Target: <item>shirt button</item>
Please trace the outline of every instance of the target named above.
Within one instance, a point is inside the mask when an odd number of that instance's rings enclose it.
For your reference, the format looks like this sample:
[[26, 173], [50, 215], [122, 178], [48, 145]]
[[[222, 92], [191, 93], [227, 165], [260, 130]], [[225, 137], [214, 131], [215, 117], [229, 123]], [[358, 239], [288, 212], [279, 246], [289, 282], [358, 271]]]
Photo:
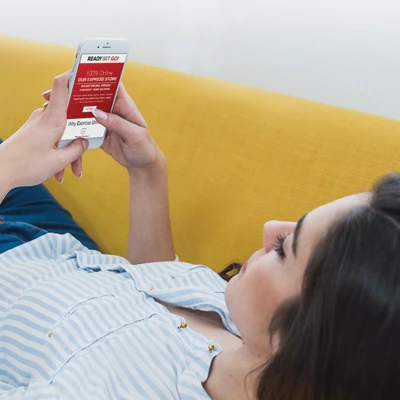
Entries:
[[208, 347], [209, 352], [212, 352], [215, 348], [216, 347], [212, 344], [209, 344]]
[[187, 329], [187, 325], [188, 326], [186, 322], [182, 322], [179, 328], [185, 329], [186, 327]]
[[54, 335], [51, 333], [49, 333], [48, 336], [50, 338]]
[[176, 279], [176, 276], [173, 276], [170, 278], [175, 279]]
[[111, 293], [111, 296], [114, 297], [115, 297], [115, 294]]
[[153, 287], [148, 290], [152, 291], [156, 288]]

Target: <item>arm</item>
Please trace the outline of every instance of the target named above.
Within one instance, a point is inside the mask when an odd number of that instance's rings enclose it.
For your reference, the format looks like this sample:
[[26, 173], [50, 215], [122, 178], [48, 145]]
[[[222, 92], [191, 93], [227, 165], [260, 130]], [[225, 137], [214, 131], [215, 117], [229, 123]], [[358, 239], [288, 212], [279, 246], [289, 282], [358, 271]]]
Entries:
[[128, 260], [133, 264], [156, 261], [165, 261], [174, 260], [175, 256], [173, 241], [170, 223], [169, 210], [168, 187], [167, 166], [164, 156], [152, 170], [138, 170], [129, 172], [130, 196], [130, 203]]
[[93, 112], [97, 122], [108, 129], [102, 148], [105, 152], [113, 157], [118, 163], [127, 168], [130, 186], [130, 203], [128, 260], [133, 264], [160, 261], [167, 261], [175, 259], [173, 242], [170, 223], [169, 210], [167, 166], [165, 157], [150, 134], [146, 122], [123, 86], [121, 85], [112, 115], [97, 109]]
[[10, 190], [17, 187], [37, 185], [58, 174], [68, 165], [72, 163], [72, 170], [76, 176], [80, 176], [82, 167], [81, 158], [88, 145], [87, 140], [77, 140], [61, 150], [56, 147], [64, 132], [67, 120], [66, 113], [68, 98], [68, 84], [70, 71], [55, 78], [53, 84], [53, 97], [46, 109], [38, 109], [34, 111], [26, 123], [14, 134], [0, 145], [0, 205]]
[[[115, 104], [113, 114], [106, 113], [96, 108], [93, 113], [97, 121], [108, 130], [101, 148], [127, 169], [129, 175], [130, 191], [129, 243], [128, 252], [128, 260], [133, 264], [160, 261], [167, 261], [175, 259], [173, 242], [170, 224], [169, 211], [167, 169], [166, 159], [151, 136], [146, 122], [121, 83]], [[46, 100], [50, 99], [51, 91], [46, 91], [44, 96]]]

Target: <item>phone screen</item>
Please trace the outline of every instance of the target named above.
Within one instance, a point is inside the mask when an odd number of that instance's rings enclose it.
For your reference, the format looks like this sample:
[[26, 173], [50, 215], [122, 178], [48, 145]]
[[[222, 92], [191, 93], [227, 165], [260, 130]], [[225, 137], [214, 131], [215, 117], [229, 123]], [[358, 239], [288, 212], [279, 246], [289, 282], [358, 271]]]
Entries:
[[98, 108], [108, 113], [111, 112], [126, 58], [127, 54], [83, 54], [79, 63], [67, 110], [67, 124], [65, 132], [63, 136], [63, 140], [81, 138], [96, 138], [103, 137], [106, 129], [95, 121], [92, 112], [92, 108]]

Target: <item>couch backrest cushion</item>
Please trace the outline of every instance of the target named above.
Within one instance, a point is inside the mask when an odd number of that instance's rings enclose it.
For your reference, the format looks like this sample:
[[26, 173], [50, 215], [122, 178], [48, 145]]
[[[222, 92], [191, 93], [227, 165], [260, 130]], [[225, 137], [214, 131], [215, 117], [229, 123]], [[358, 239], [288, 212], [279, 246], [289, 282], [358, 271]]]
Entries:
[[[271, 219], [296, 220], [304, 213], [322, 204], [345, 195], [369, 189], [372, 182], [381, 174], [400, 169], [400, 123], [394, 120], [221, 81], [193, 76], [130, 62], [125, 70], [124, 84], [149, 124], [153, 136], [167, 157], [169, 164], [171, 215], [177, 254], [185, 261], [206, 264], [217, 270], [233, 259], [245, 260], [262, 245], [262, 230], [264, 222]], [[68, 173], [62, 186], [51, 180], [45, 184], [98, 243], [104, 252], [126, 256], [127, 245], [128, 203], [127, 177], [125, 171], [99, 149], [89, 151], [84, 158], [84, 176], [80, 181]], [[2, 128], [0, 135], [4, 138], [13, 133], [27, 118], [32, 110], [42, 105], [41, 93], [51, 87], [53, 77], [72, 67], [74, 50], [65, 48], [0, 37], [1, 120]]]

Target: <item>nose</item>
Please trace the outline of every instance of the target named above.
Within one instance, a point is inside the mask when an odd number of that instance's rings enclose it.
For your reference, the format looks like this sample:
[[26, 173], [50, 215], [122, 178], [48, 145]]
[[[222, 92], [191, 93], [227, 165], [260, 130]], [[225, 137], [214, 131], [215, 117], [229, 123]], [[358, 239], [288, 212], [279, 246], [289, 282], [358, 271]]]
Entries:
[[289, 236], [294, 231], [296, 224], [295, 222], [279, 221], [273, 220], [265, 223], [263, 229], [263, 246], [267, 252], [271, 251], [274, 247], [278, 235], [281, 235], [285, 237]]

